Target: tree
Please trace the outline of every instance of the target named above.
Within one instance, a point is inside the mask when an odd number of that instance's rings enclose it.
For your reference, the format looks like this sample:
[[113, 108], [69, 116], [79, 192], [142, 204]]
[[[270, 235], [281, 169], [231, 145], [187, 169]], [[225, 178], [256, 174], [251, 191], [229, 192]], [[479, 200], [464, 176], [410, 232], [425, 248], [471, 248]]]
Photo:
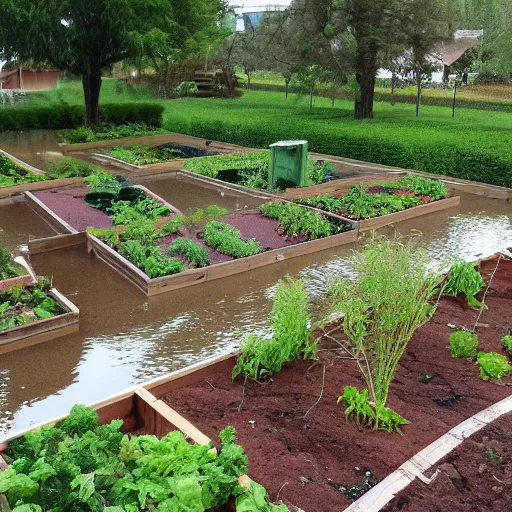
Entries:
[[452, 16], [448, 7], [450, 0], [405, 0], [403, 16], [401, 24], [403, 28], [402, 39], [405, 47], [410, 48], [412, 69], [414, 69], [417, 90], [416, 109], [416, 116], [419, 116], [422, 89], [421, 84], [423, 73], [430, 73], [435, 70], [436, 66], [431, 53], [440, 42], [451, 40], [453, 36]]
[[21, 61], [32, 60], [47, 63], [60, 69], [68, 71], [82, 77], [86, 112], [86, 125], [96, 125], [99, 120], [99, 99], [102, 69], [133, 55], [135, 48], [135, 34], [151, 29], [154, 20], [164, 11], [168, 3], [164, 0], [153, 0], [149, 2], [142, 0], [38, 0], [0, 0], [0, 9], [2, 16], [0, 23], [0, 46], [2, 54], [5, 58]]

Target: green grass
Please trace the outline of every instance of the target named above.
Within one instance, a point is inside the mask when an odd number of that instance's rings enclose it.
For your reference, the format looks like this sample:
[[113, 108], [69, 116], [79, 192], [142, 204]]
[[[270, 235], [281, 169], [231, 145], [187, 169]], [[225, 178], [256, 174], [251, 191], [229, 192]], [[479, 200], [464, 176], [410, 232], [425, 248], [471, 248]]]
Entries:
[[[310, 150], [323, 153], [480, 181], [512, 187], [512, 117], [509, 113], [460, 108], [453, 120], [449, 107], [423, 106], [419, 119], [415, 117], [413, 105], [380, 103], [375, 103], [375, 120], [354, 121], [352, 102], [339, 100], [333, 109], [328, 98], [316, 98], [314, 110], [310, 111], [306, 101], [286, 100], [281, 93], [247, 91], [243, 97], [231, 100], [190, 98], [175, 100], [156, 100], [164, 106], [164, 126], [170, 131], [219, 140], [254, 147], [266, 147], [271, 143], [281, 139], [308, 139]], [[45, 101], [65, 101], [75, 105], [83, 101], [80, 83], [64, 81], [59, 89], [29, 96], [29, 103]], [[104, 81], [101, 102], [113, 102], [148, 101], [147, 90], [117, 92], [115, 81]]]

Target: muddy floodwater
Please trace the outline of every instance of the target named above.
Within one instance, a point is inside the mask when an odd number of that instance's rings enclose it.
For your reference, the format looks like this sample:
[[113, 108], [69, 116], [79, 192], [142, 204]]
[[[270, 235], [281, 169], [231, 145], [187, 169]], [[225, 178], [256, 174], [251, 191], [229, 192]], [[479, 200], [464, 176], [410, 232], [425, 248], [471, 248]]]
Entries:
[[[88, 253], [85, 245], [30, 257], [37, 274], [51, 275], [55, 286], [80, 308], [80, 333], [0, 356], [0, 435], [11, 429], [25, 429], [31, 425], [66, 413], [74, 403], [92, 403], [134, 385], [205, 358], [235, 349], [246, 332], [265, 329], [275, 284], [285, 273], [308, 279], [308, 290], [319, 314], [323, 312], [322, 299], [329, 279], [345, 271], [352, 246], [345, 246], [298, 258], [246, 273], [172, 292], [148, 299], [112, 270]], [[397, 224], [395, 229], [386, 227], [380, 231], [390, 236], [396, 233], [418, 235], [418, 243], [426, 248], [439, 265], [455, 256], [471, 261], [512, 246], [512, 205], [508, 202], [462, 194], [461, 206]], [[173, 180], [153, 178], [140, 182], [184, 211], [191, 207], [203, 207], [213, 202], [232, 210], [256, 206], [246, 196], [228, 195], [209, 189], [200, 190], [183, 179]], [[56, 234], [22, 202], [0, 201], [0, 240], [12, 250], [32, 238]], [[20, 149], [16, 156], [36, 164], [39, 155], [35, 151]], [[0, 138], [0, 147], [11, 151], [3, 142]], [[20, 148], [27, 147], [18, 142]]]

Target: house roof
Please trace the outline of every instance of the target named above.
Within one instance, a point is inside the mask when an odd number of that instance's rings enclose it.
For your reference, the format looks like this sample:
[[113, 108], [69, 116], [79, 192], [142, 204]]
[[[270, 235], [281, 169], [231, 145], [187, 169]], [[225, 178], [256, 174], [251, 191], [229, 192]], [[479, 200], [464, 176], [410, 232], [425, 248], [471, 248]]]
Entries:
[[437, 51], [444, 65], [450, 66], [462, 57], [470, 49], [478, 45], [479, 41], [478, 37], [460, 37], [440, 47]]

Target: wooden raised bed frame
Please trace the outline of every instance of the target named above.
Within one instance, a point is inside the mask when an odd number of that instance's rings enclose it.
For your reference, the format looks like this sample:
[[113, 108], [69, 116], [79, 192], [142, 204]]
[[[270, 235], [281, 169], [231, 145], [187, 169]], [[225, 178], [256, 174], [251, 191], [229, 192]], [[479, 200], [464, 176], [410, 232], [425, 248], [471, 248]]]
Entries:
[[352, 231], [264, 252], [256, 255], [216, 264], [203, 268], [189, 269], [177, 274], [151, 279], [142, 271], [113, 249], [92, 234], [87, 233], [89, 251], [93, 251], [99, 258], [127, 279], [140, 290], [148, 296], [152, 296], [241, 273], [296, 257], [316, 252], [357, 241], [359, 231], [355, 227]]
[[25, 274], [11, 278], [0, 281], [0, 290], [5, 290], [12, 287], [22, 286], [24, 287], [36, 283], [36, 278], [30, 266], [27, 262], [24, 257], [18, 256], [13, 259], [14, 262], [25, 270]]
[[[349, 192], [350, 188], [355, 185], [368, 184], [381, 181], [396, 181], [408, 173], [383, 174], [375, 174], [356, 178], [335, 180], [322, 184], [309, 187], [288, 189], [285, 192], [284, 199], [292, 201], [297, 199], [310, 198], [321, 195], [343, 195]], [[360, 231], [364, 231], [375, 230], [385, 226], [438, 211], [459, 206], [460, 202], [460, 196], [454, 196], [409, 208], [402, 211], [370, 219], [362, 220], [357, 221]], [[343, 215], [333, 214], [338, 217], [344, 219]]]
[[48, 294], [65, 312], [65, 313], [49, 318], [36, 321], [17, 327], [0, 332], [0, 354], [29, 347], [56, 338], [73, 334], [79, 331], [79, 309], [56, 289], [52, 288]]

